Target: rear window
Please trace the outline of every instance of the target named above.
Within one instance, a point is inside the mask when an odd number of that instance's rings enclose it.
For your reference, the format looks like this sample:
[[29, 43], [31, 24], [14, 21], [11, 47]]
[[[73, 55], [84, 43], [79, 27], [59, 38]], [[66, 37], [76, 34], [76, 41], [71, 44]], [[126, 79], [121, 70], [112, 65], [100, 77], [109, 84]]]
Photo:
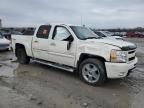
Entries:
[[42, 38], [47, 39], [49, 35], [51, 27], [50, 25], [43, 25], [41, 26], [40, 26], [36, 35], [37, 38]]
[[0, 39], [4, 38], [3, 37], [1, 33], [0, 34]]
[[27, 30], [22, 34], [25, 35], [34, 35], [34, 30]]

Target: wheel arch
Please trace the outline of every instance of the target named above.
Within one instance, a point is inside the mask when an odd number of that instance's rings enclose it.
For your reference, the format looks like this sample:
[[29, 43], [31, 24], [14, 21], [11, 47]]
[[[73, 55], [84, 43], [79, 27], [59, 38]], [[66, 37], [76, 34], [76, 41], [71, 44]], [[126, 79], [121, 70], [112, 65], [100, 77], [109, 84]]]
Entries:
[[102, 61], [103, 62], [105, 62], [107, 60], [103, 57], [98, 55], [94, 55], [85, 53], [83, 53], [79, 56], [79, 60], [77, 62], [77, 67], [79, 64], [80, 63], [84, 60], [90, 58], [96, 58]]
[[[98, 59], [103, 62], [105, 68], [105, 72], [106, 70], [105, 64], [106, 60], [104, 57], [98, 55], [94, 55], [85, 53], [83, 53], [79, 56], [79, 60], [77, 62], [77, 66], [78, 68], [76, 69], [79, 69], [79, 66], [81, 62], [89, 58], [94, 58]], [[106, 75], [107, 77], [107, 73], [106, 71]]]
[[[17, 43], [15, 45], [15, 54], [17, 57], [17, 51], [19, 48], [23, 48], [26, 52], [25, 46], [23, 44]], [[26, 53], [27, 55], [27, 52]]]

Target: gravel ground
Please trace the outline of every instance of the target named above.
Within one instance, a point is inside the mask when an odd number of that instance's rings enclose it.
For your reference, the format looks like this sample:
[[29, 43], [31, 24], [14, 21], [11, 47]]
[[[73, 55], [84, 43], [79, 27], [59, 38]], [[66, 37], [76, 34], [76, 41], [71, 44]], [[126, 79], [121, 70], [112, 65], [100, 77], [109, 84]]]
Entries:
[[16, 60], [13, 53], [8, 51], [4, 52], [0, 52], [0, 108], [86, 108], [84, 107], [91, 108], [142, 108], [144, 105], [143, 97], [144, 99], [144, 64], [144, 39], [131, 39], [125, 39], [134, 43], [138, 46], [137, 53], [139, 60], [137, 67], [128, 77], [122, 79], [112, 80], [108, 80], [103, 86], [99, 87], [90, 86], [82, 82], [76, 74], [67, 72], [62, 70], [60, 70], [47, 66], [32, 62], [28, 65], [20, 65]]

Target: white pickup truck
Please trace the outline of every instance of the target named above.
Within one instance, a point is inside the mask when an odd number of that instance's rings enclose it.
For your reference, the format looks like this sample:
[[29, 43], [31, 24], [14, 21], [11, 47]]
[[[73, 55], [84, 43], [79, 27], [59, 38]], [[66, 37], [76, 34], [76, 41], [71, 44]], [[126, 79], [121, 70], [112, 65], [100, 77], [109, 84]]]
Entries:
[[87, 83], [93, 85], [101, 84], [103, 82], [108, 78], [121, 78], [127, 76], [132, 69], [136, 67], [135, 66], [137, 62], [137, 57], [135, 56], [136, 50], [136, 46], [130, 42], [115, 40], [114, 41], [109, 39], [99, 37], [95, 34], [89, 29], [85, 27], [73, 25], [57, 24], [49, 24], [45, 25], [40, 25], [36, 30], [34, 34], [34, 36], [24, 36], [12, 35], [12, 46], [16, 56], [18, 59], [19, 63], [26, 64], [30, 62], [30, 58], [37, 62], [48, 65], [58, 68], [73, 72], [75, 71], [79, 73], [81, 79]]

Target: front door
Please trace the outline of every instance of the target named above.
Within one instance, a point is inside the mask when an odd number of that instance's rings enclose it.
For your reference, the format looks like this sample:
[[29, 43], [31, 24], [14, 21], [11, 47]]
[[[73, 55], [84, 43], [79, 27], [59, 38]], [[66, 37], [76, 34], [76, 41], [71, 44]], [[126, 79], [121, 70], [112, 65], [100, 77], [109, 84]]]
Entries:
[[73, 43], [72, 41], [70, 49], [67, 49], [67, 47], [69, 40], [68, 40], [70, 36], [72, 36], [70, 32], [69, 32], [67, 28], [62, 26], [56, 26], [54, 30], [53, 37], [52, 35], [52, 39], [49, 43], [49, 57], [50, 61], [51, 61], [62, 64], [70, 66], [74, 66], [75, 58], [76, 47], [76, 43], [73, 37], [72, 37], [73, 39]]

